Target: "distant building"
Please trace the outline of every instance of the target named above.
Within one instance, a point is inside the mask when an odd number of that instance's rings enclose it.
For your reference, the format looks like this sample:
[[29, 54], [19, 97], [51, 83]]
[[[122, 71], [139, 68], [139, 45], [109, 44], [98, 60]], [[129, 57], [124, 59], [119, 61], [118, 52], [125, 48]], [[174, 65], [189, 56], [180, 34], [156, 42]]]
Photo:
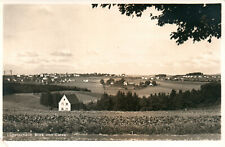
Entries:
[[159, 75], [155, 75], [155, 77], [164, 78], [166, 77], [166, 74], [157, 74]]
[[77, 103], [77, 99], [76, 96], [74, 97], [70, 95], [71, 96], [66, 97], [66, 95], [63, 95], [63, 96], [59, 102], [58, 105], [58, 110], [61, 111], [71, 111], [72, 110], [74, 105]]
[[74, 74], [75, 77], [80, 77], [80, 75], [78, 74]]
[[147, 77], [142, 77], [143, 80], [147, 80]]
[[86, 83], [88, 82], [88, 79], [84, 80], [82, 81]]

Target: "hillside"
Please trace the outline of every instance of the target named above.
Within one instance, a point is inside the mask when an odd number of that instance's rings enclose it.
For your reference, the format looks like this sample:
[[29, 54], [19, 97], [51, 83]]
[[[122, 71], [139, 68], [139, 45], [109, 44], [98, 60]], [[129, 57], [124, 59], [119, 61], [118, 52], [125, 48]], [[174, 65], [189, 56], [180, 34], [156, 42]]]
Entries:
[[35, 110], [48, 110], [49, 108], [40, 104], [40, 96], [39, 94], [35, 95], [31, 93], [20, 93], [22, 94], [17, 94], [7, 95], [3, 96], [3, 110]]

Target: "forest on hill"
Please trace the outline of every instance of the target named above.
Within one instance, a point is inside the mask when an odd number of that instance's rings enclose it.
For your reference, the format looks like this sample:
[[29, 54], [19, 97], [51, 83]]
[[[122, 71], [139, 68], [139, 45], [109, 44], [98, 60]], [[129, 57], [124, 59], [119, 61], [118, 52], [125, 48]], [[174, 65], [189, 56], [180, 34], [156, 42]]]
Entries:
[[3, 80], [3, 95], [18, 93], [37, 93], [53, 91], [62, 91], [66, 90], [77, 91], [89, 91], [90, 93], [90, 90], [86, 88], [82, 88], [74, 86], [67, 86], [51, 85], [32, 84], [21, 83], [5, 82]]
[[[77, 101], [77, 104], [74, 110], [93, 110], [124, 111], [146, 111], [169, 110], [174, 110], [192, 108], [204, 107], [206, 106], [217, 105], [221, 103], [221, 84], [217, 82], [208, 83], [201, 86], [200, 90], [194, 90], [196, 89], [188, 90], [184, 91], [180, 90], [179, 91], [171, 90], [170, 94], [160, 93], [156, 94], [152, 94], [148, 97], [140, 97], [135, 93], [128, 92], [126, 93], [118, 91], [116, 95], [109, 95], [106, 93], [103, 94], [100, 100], [97, 101], [97, 103], [91, 102], [87, 104], [83, 104], [82, 102]], [[44, 105], [49, 106], [52, 108], [58, 108], [58, 103], [61, 99], [62, 95], [58, 93], [53, 93], [47, 92], [49, 93], [42, 93], [40, 103]]]

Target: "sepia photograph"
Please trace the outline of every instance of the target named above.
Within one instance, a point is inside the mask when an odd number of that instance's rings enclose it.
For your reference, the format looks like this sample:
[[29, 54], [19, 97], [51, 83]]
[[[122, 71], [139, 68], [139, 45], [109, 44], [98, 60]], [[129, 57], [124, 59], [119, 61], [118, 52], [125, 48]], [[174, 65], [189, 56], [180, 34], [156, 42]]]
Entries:
[[221, 25], [222, 3], [164, 3], [86, 3], [54, 4], [50, 3], [36, 4], [3, 4], [3, 23], [3, 46], [2, 53], [3, 57], [2, 86], [2, 117], [3, 141], [160, 141], [199, 141], [204, 140], [221, 141], [221, 83], [222, 69], [221, 52], [222, 48]]

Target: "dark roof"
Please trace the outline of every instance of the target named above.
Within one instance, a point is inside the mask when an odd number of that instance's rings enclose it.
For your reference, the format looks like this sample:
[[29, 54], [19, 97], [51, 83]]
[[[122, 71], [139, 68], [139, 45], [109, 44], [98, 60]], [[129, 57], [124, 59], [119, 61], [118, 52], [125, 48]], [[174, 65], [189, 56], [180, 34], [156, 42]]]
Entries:
[[79, 102], [79, 101], [75, 94], [70, 94], [72, 95], [65, 95], [68, 100], [71, 104], [75, 104]]

